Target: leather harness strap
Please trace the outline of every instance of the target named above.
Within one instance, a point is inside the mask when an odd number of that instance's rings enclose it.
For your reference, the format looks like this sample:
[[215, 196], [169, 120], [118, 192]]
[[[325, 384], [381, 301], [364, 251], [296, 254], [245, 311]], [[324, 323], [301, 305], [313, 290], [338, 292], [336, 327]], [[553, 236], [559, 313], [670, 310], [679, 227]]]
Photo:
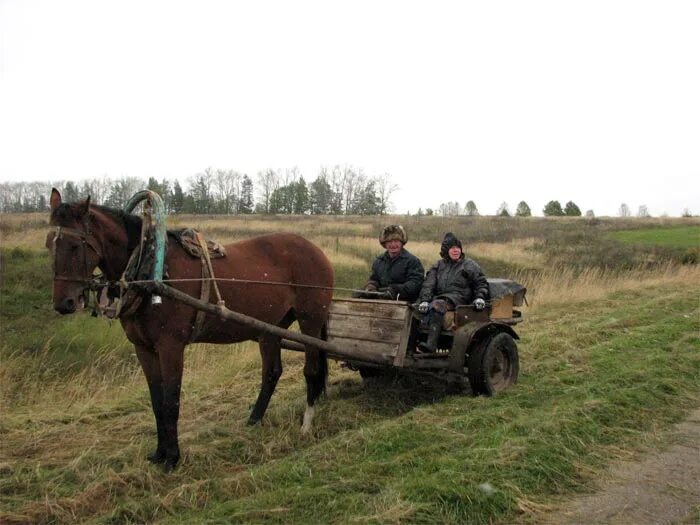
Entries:
[[[200, 300], [205, 303], [209, 302], [212, 283], [213, 283], [218, 305], [222, 306], [225, 304], [221, 297], [219, 289], [215, 279], [210, 257], [208, 251], [207, 242], [199, 232], [195, 231], [196, 238], [202, 250], [201, 263], [202, 261], [202, 283], [201, 287]], [[203, 326], [206, 314], [203, 310], [198, 310], [196, 315], [195, 322], [192, 333], [190, 338], [190, 342], [194, 342], [202, 331]]]

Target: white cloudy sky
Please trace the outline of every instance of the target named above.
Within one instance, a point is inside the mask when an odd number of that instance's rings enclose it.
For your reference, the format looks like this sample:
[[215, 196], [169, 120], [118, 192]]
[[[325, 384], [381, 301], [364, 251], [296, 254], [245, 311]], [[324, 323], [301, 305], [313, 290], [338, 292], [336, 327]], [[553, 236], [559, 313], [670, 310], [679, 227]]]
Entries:
[[148, 1], [0, 0], [0, 181], [84, 179], [105, 175], [186, 179], [210, 166], [255, 174], [262, 169], [298, 167], [308, 180], [314, 179], [321, 165], [351, 164], [371, 175], [389, 174], [400, 187], [393, 200], [397, 212], [438, 206], [441, 202], [474, 200], [482, 214], [492, 214], [504, 200], [512, 210], [524, 199], [538, 215], [547, 200], [575, 201], [583, 211], [593, 209], [597, 215], [615, 215], [622, 201], [634, 212], [645, 204], [653, 215], [700, 211], [700, 4], [695, 1], [356, 1]]

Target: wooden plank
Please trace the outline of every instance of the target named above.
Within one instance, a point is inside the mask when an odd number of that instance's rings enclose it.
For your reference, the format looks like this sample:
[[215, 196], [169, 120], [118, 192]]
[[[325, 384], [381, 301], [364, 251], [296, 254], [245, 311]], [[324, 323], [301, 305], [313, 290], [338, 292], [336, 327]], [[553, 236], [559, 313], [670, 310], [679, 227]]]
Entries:
[[492, 301], [492, 307], [490, 317], [494, 319], [512, 318], [513, 300], [513, 296], [505, 296], [503, 297]]
[[404, 320], [408, 308], [408, 303], [401, 302], [387, 301], [359, 300], [346, 300], [334, 299], [331, 304], [330, 313], [350, 315], [361, 317], [396, 319]]
[[410, 333], [413, 317], [410, 311], [407, 309], [402, 329], [401, 336], [393, 364], [397, 367], [404, 367]]
[[329, 350], [328, 355], [332, 357], [338, 356], [344, 359], [353, 359], [383, 364], [391, 364], [397, 351], [397, 345], [376, 342], [364, 341], [352, 338], [333, 337], [329, 336], [329, 342], [342, 351], [338, 354]]
[[331, 314], [329, 318], [328, 333], [334, 337], [355, 338], [362, 340], [383, 342], [397, 344], [400, 340], [404, 322], [400, 320], [381, 318], [373, 318], [353, 316], [341, 314]]

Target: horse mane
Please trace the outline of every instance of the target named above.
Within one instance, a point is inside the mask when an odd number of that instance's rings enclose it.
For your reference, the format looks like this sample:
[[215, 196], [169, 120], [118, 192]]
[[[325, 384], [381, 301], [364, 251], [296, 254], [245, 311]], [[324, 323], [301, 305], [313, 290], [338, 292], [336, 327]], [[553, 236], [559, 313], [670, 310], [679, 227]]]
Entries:
[[140, 243], [141, 232], [142, 228], [142, 220], [139, 216], [120, 210], [101, 205], [97, 205], [91, 204], [91, 208], [93, 208], [114, 221], [123, 225], [127, 233], [128, 241], [127, 249], [129, 253]]

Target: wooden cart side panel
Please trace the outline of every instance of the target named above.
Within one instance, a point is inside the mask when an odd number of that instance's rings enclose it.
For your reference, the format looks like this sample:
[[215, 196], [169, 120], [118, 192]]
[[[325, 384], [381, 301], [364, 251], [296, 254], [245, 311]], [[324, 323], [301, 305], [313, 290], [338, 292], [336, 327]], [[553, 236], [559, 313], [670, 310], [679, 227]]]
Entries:
[[403, 321], [403, 328], [401, 332], [401, 336], [397, 350], [397, 352], [393, 362], [394, 366], [401, 368], [404, 367], [408, 346], [413, 318], [411, 310], [407, 308], [405, 318]]
[[389, 301], [356, 300], [350, 299], [334, 299], [331, 305], [330, 313], [349, 315], [359, 317], [383, 318], [401, 320], [405, 319], [405, 313], [408, 309], [408, 303]]
[[[392, 363], [397, 352], [398, 344], [391, 344], [379, 343], [375, 341], [366, 341], [353, 338], [329, 337], [329, 342], [343, 350], [343, 359], [348, 359], [347, 354], [351, 354], [353, 359], [387, 365]], [[328, 354], [333, 357], [332, 351]]]
[[397, 356], [405, 355], [410, 326], [411, 313], [407, 303], [363, 300], [341, 300], [332, 301], [328, 326], [328, 341], [333, 344], [352, 354], [353, 358], [375, 363], [390, 364], [394, 363]]
[[512, 311], [513, 309], [513, 296], [505, 296], [494, 300], [493, 299], [490, 316], [493, 319], [502, 319], [511, 318], [513, 315]]
[[376, 341], [382, 343], [387, 343], [398, 344], [400, 340], [403, 327], [403, 321], [393, 319], [360, 317], [349, 315], [332, 313], [329, 317], [329, 333], [332, 337], [353, 338], [369, 341]]

